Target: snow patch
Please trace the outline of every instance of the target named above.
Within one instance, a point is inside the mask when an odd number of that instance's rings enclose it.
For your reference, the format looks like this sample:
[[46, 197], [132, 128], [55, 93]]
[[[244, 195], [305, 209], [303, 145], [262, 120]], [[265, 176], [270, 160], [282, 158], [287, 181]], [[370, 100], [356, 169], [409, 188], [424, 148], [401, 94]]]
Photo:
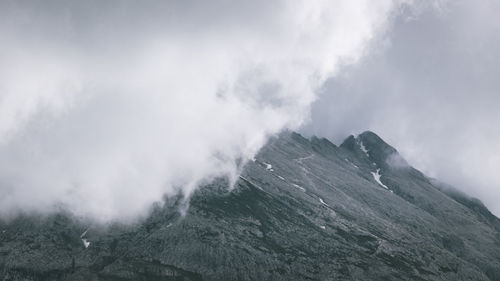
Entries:
[[86, 235], [89, 229], [87, 229], [80, 235], [81, 241], [82, 241], [85, 248], [88, 248], [90, 246], [91, 242], [89, 241], [85, 238], [84, 238]]
[[368, 151], [364, 145], [362, 141], [359, 141], [359, 145], [361, 150], [367, 155], [365, 156], [369, 156]]
[[296, 184], [293, 184], [294, 187], [302, 191], [302, 192], [306, 192], [306, 189]]
[[376, 182], [380, 185], [386, 189], [388, 189], [389, 191], [389, 189], [386, 185], [381, 182], [380, 177], [381, 179], [380, 169], [378, 169], [377, 169], [375, 174], [375, 172], [371, 172]]
[[284, 181], [285, 181], [285, 178], [279, 175], [277, 175], [278, 178]]
[[323, 225], [321, 225], [320, 228], [324, 230], [327, 228]]
[[271, 164], [263, 162], [264, 165], [266, 165], [266, 170], [270, 171], [274, 171]]
[[247, 182], [248, 183], [249, 183], [260, 190], [263, 190], [260, 186], [252, 182], [244, 177], [240, 175], [239, 178]]
[[91, 242], [84, 238], [82, 239], [81, 239], [83, 243], [85, 248], [88, 248], [90, 246]]
[[324, 202], [322, 198], [319, 198], [320, 203], [326, 206], [330, 206]]

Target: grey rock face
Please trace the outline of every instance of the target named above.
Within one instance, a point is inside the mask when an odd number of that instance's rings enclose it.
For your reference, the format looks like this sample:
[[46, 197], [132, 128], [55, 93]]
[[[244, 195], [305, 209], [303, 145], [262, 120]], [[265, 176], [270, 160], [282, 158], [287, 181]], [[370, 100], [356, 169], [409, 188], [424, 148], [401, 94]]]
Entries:
[[0, 224], [0, 280], [500, 280], [500, 220], [490, 213], [482, 203], [428, 177], [413, 168], [390, 146], [373, 133], [366, 132], [356, 137], [352, 136], [338, 147], [325, 139], [314, 138], [309, 140], [295, 133], [285, 133], [269, 142], [253, 160], [248, 163], [234, 189], [229, 191], [227, 181], [220, 179], [202, 188], [191, 198], [186, 215], [181, 215], [182, 198], [170, 198], [163, 207], [153, 207], [149, 218], [134, 226], [115, 225], [102, 229], [94, 226], [87, 230], [89, 223], [61, 214], [48, 217], [24, 216]]

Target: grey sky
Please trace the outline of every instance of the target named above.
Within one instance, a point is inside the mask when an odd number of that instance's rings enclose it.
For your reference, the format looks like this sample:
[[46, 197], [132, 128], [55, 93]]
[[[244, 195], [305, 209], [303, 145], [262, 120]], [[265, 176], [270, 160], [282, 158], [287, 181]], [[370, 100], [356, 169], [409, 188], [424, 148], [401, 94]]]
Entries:
[[303, 133], [326, 136], [338, 142], [348, 134], [370, 129], [376, 132], [393, 145], [415, 166], [430, 175], [452, 184], [468, 193], [481, 199], [496, 215], [500, 215], [500, 134], [500, 10], [500, 2], [487, 0], [463, 0], [450, 2], [442, 10], [424, 9], [420, 15], [411, 17], [400, 15], [388, 35], [389, 43], [383, 42], [359, 63], [349, 68], [326, 83], [318, 100], [312, 107], [312, 121], [303, 129]]

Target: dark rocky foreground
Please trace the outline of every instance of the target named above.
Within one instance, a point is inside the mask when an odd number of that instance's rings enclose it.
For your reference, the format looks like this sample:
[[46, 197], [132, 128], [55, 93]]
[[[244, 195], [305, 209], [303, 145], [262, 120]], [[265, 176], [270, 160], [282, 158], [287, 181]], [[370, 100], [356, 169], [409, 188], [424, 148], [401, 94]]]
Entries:
[[[190, 207], [184, 217], [179, 212], [179, 198], [170, 198], [164, 207], [155, 207], [148, 219], [135, 226], [114, 225], [104, 229], [93, 226], [81, 237], [90, 224], [63, 214], [43, 217], [24, 215], [8, 222], [0, 222], [0, 280], [318, 280], [500, 280], [500, 220], [491, 214], [481, 203], [427, 177], [407, 164], [396, 151], [371, 132], [366, 132], [355, 138], [350, 136], [339, 148], [325, 139], [308, 140], [295, 133], [286, 133], [271, 141], [244, 170], [234, 190], [228, 191], [226, 181], [220, 180], [200, 189], [190, 201]], [[86, 249], [82, 239], [91, 243]]]

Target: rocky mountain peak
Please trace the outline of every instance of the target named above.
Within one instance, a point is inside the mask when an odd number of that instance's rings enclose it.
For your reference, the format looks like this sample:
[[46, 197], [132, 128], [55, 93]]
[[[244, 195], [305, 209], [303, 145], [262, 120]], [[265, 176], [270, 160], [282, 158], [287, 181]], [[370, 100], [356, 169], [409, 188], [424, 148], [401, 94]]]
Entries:
[[366, 131], [356, 136], [351, 135], [339, 146], [342, 148], [347, 149], [355, 153], [362, 158], [367, 158], [378, 166], [384, 169], [397, 167], [397, 168], [409, 166], [405, 159], [403, 158], [395, 148], [388, 144], [376, 134], [370, 131]]
[[189, 201], [189, 208], [180, 208], [182, 197], [167, 198], [164, 204], [154, 207], [148, 217], [134, 225], [113, 225], [103, 228], [63, 213], [42, 220], [36, 216], [19, 217], [8, 222], [0, 221], [0, 280], [22, 281], [33, 280], [45, 281], [84, 280], [108, 281], [185, 280], [388, 280], [500, 280], [500, 220], [490, 213], [481, 203], [430, 180], [415, 169], [394, 169], [399, 152], [371, 131], [348, 137], [339, 148], [326, 139], [315, 137], [308, 139], [294, 132], [284, 132], [268, 142], [255, 157], [245, 165], [238, 180], [232, 187], [227, 179], [218, 179], [199, 187]]

